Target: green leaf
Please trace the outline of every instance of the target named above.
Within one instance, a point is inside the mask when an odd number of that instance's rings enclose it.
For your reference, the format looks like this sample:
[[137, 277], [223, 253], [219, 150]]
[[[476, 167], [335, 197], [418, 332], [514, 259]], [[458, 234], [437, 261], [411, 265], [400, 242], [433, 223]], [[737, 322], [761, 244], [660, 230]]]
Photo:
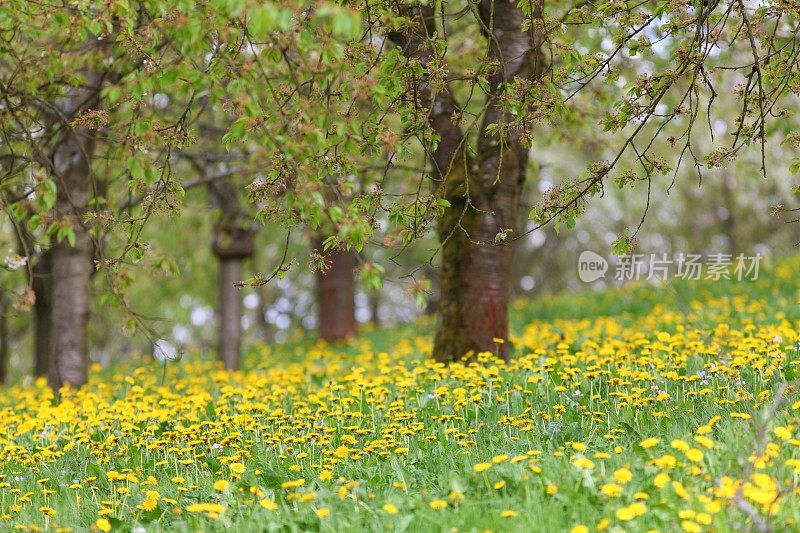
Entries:
[[265, 38], [279, 27], [279, 13], [275, 6], [271, 4], [266, 4], [248, 12], [248, 19], [247, 28], [251, 35], [256, 38]]

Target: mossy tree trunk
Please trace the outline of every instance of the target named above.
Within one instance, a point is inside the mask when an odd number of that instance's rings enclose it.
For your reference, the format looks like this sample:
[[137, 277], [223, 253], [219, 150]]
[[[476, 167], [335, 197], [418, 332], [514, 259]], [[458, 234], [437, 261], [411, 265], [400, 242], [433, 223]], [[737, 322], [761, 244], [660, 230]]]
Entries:
[[[439, 235], [442, 245], [438, 321], [433, 351], [434, 358], [441, 360], [454, 360], [470, 352], [499, 351], [504, 357], [508, 357], [508, 342], [496, 342], [496, 338], [507, 341], [510, 267], [513, 251], [511, 245], [495, 242], [498, 234], [514, 236], [521, 193], [528, 165], [530, 133], [508, 125], [514, 121], [503, 101], [507, 85], [518, 81], [531, 82], [541, 77], [545, 70], [541, 48], [544, 41], [542, 23], [542, 1], [535, 1], [530, 29], [524, 30], [526, 17], [513, 0], [482, 0], [477, 7], [487, 39], [489, 62], [498, 66], [490, 75], [486, 106], [474, 152], [464, 148], [468, 140], [457, 122], [461, 110], [450, 87], [445, 82], [444, 88], [433, 93], [431, 79], [422, 79], [416, 94], [419, 106], [429, 109], [429, 123], [439, 139], [431, 158], [434, 176], [442, 185], [444, 197], [451, 203], [439, 223]], [[432, 38], [438, 34], [434, 10], [427, 7], [414, 7], [410, 12], [412, 23], [405, 32], [392, 34], [392, 39], [404, 48], [405, 55], [425, 65], [437, 60], [432, 47]]]

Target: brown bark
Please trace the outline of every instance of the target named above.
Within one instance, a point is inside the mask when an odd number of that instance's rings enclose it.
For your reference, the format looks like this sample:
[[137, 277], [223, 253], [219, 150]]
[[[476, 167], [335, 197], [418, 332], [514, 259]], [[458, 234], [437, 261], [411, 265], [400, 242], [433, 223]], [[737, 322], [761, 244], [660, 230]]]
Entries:
[[35, 237], [27, 230], [25, 225], [21, 225], [21, 230], [19, 234], [19, 254], [28, 256], [32, 266], [30, 283], [35, 296], [33, 328], [34, 346], [34, 365], [33, 370], [35, 377], [48, 376], [51, 361], [52, 285], [51, 281], [52, 273], [51, 255], [49, 250], [37, 253], [35, 249]]
[[[329, 341], [336, 341], [355, 336], [357, 332], [357, 324], [355, 316], [355, 287], [354, 270], [357, 265], [356, 257], [352, 252], [344, 250], [331, 250], [322, 253], [326, 264], [326, 269], [317, 271], [318, 330], [320, 338]], [[318, 250], [322, 250], [322, 240], [317, 245]]]
[[[4, 294], [0, 294], [0, 385], [5, 384], [8, 378], [8, 367], [10, 348], [9, 336], [8, 301]], [[4, 290], [1, 286], [0, 290]]]
[[35, 295], [34, 314], [34, 349], [35, 353], [34, 376], [48, 376], [51, 360], [51, 343], [52, 308], [51, 257], [48, 251], [40, 255], [36, 264], [33, 268], [33, 274], [32, 287]]
[[228, 180], [218, 180], [210, 183], [209, 187], [214, 204], [219, 208], [220, 218], [215, 227], [214, 240], [212, 249], [219, 261], [218, 324], [218, 348], [219, 356], [226, 370], [235, 370], [239, 368], [241, 351], [242, 337], [241, 323], [242, 317], [242, 302], [240, 290], [234, 285], [242, 280], [243, 261], [254, 254], [254, 245], [255, 226], [247, 223], [239, 203], [239, 194], [234, 184]]
[[239, 364], [241, 349], [241, 336], [242, 303], [239, 289], [234, 284], [242, 280], [242, 260], [238, 258], [222, 259], [219, 262], [220, 267], [219, 282], [219, 354], [226, 370], [235, 370], [239, 368]]
[[[86, 328], [90, 307], [90, 278], [92, 271], [92, 245], [89, 233], [83, 222], [83, 217], [88, 208], [91, 185], [91, 158], [94, 148], [94, 141], [91, 130], [81, 126], [71, 127], [69, 123], [60, 122], [59, 126], [62, 131], [53, 155], [53, 165], [57, 187], [56, 216], [74, 230], [74, 244], [65, 239], [52, 247], [52, 319], [51, 338], [52, 364], [49, 370], [50, 385], [55, 390], [68, 383], [79, 387], [87, 381], [87, 351]], [[97, 105], [101, 81], [100, 77], [94, 73], [87, 73], [85, 86], [70, 89], [65, 98], [58, 105], [63, 116], [70, 121]]]
[[[507, 339], [510, 266], [513, 249], [508, 245], [493, 245], [494, 238], [501, 230], [516, 228], [518, 206], [527, 167], [529, 149], [520, 131], [510, 130], [502, 142], [487, 130], [489, 124], [508, 124], [514, 119], [504, 108], [502, 98], [503, 86], [517, 78], [532, 80], [542, 75], [543, 65], [540, 49], [543, 39], [541, 33], [542, 7], [539, 1], [534, 10], [534, 24], [529, 32], [521, 31], [525, 17], [515, 2], [507, 0], [483, 0], [479, 6], [480, 18], [489, 43], [488, 60], [499, 66], [489, 79], [490, 90], [486, 110], [478, 136], [476, 155], [473, 159], [466, 153], [464, 135], [452, 119], [458, 108], [451, 90], [445, 86], [445, 90], [432, 94], [427, 80], [423, 80], [417, 92], [421, 107], [430, 109], [429, 122], [441, 139], [432, 157], [435, 175], [444, 185], [444, 197], [452, 204], [439, 222], [439, 236], [442, 243], [441, 258], [439, 316], [433, 352], [438, 360], [454, 360], [469, 352], [498, 351], [508, 357], [508, 342], [497, 344], [494, 339]], [[413, 28], [395, 40], [404, 46], [407, 55], [425, 64], [433, 59], [429, 37], [436, 34], [434, 14], [430, 8], [413, 8]]]

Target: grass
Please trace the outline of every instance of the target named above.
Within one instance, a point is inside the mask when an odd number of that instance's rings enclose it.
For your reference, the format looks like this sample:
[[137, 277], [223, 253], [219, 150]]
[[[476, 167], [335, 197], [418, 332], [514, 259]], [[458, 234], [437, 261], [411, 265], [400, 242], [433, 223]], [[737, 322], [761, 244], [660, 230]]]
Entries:
[[137, 531], [435, 531], [735, 531], [764, 528], [794, 530], [800, 515], [800, 440], [796, 439], [800, 403], [793, 381], [797, 372], [800, 280], [800, 257], [780, 264], [755, 282], [693, 282], [638, 286], [546, 298], [514, 304], [515, 333], [510, 340], [515, 358], [507, 364], [485, 353], [473, 361], [447, 366], [428, 361], [430, 323], [371, 331], [346, 346], [330, 347], [308, 340], [278, 347], [254, 347], [247, 355], [245, 372], [228, 373], [192, 354], [165, 367], [150, 362], [94, 372], [90, 385], [55, 402], [43, 382], [6, 389], [0, 403], [0, 528]]

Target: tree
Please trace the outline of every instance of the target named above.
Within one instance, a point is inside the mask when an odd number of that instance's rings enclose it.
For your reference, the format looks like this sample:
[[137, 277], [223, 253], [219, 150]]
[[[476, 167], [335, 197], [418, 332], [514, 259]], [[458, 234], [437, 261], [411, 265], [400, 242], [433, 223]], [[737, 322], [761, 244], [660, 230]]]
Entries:
[[[496, 64], [496, 70], [489, 75], [485, 111], [474, 151], [467, 149], [468, 140], [454, 118], [461, 111], [453, 91], [446, 84], [436, 93], [429, 77], [421, 77], [417, 90], [419, 107], [430, 110], [430, 124], [439, 138], [432, 156], [435, 177], [442, 185], [449, 208], [440, 222], [438, 232], [443, 247], [440, 280], [439, 321], [435, 337], [434, 358], [451, 359], [470, 352], [491, 351], [499, 344], [502, 354], [507, 357], [509, 279], [511, 255], [511, 247], [487, 245], [501, 232], [512, 232], [516, 226], [520, 196], [528, 165], [529, 144], [521, 130], [511, 130], [501, 142], [495, 136], [496, 126], [513, 121], [512, 113], [501, 100], [510, 83], [535, 83], [545, 72], [544, 58], [540, 49], [544, 41], [541, 1], [534, 9], [531, 18], [527, 17], [516, 3], [484, 1], [478, 5], [478, 18], [489, 41], [486, 61]], [[434, 9], [418, 6], [411, 11], [411, 22], [406, 31], [393, 35], [406, 54], [426, 68], [437, 59], [433, 47], [437, 30]]]
[[[341, 249], [330, 249], [322, 252], [321, 264], [316, 273], [316, 284], [318, 312], [318, 327], [319, 337], [327, 341], [336, 341], [356, 336], [357, 332], [357, 325], [355, 313], [355, 293], [356, 285], [354, 273], [357, 266], [356, 256], [353, 252]], [[317, 239], [317, 250], [324, 249], [323, 239]]]
[[1, 291], [0, 296], [0, 385], [6, 383], [8, 375], [8, 364], [10, 352], [10, 346], [9, 335], [10, 331], [9, 322], [9, 302], [4, 287], [0, 286]]
[[[95, 143], [90, 127], [72, 124], [85, 112], [97, 109], [102, 82], [100, 73], [86, 70], [84, 83], [69, 90], [64, 98], [55, 105], [61, 117], [61, 131], [53, 155], [53, 169], [57, 190], [55, 216], [66, 230], [66, 237], [52, 247], [52, 278], [51, 343], [52, 363], [49, 373], [50, 384], [57, 391], [65, 382], [77, 387], [87, 381], [87, 351], [86, 328], [90, 310], [90, 281], [92, 270], [92, 244], [88, 229], [84, 224], [84, 217], [89, 206], [92, 183], [91, 166]], [[87, 54], [99, 48], [93, 40]]]
[[[439, 320], [433, 354], [439, 359], [454, 359], [465, 353], [498, 349], [507, 356], [509, 245], [526, 234], [551, 222], [571, 228], [585, 210], [587, 199], [602, 194], [607, 178], [622, 186], [645, 182], [649, 188], [656, 176], [668, 176], [688, 160], [697, 168], [723, 166], [747, 145], [761, 146], [761, 172], [766, 179], [765, 145], [768, 119], [778, 100], [796, 92], [798, 16], [798, 7], [781, 1], [753, 8], [742, 2], [703, 2], [696, 6], [678, 2], [581, 2], [577, 8], [558, 13], [558, 6], [545, 10], [543, 1], [516, 2], [489, 0], [465, 7], [459, 14], [471, 15], [484, 37], [485, 54], [479, 64], [464, 70], [464, 49], [454, 17], [429, 7], [399, 8], [391, 38], [401, 46], [410, 69], [396, 74], [404, 79], [418, 116], [425, 116], [433, 135], [419, 137], [432, 163], [432, 178], [448, 206], [438, 226], [441, 248]], [[610, 160], [591, 163], [582, 176], [555, 184], [528, 213], [535, 226], [520, 234], [516, 213], [531, 147], [542, 141], [540, 132], [567, 120], [585, 124], [596, 119], [618, 144]], [[702, 156], [696, 155], [692, 140], [703, 123], [711, 126], [720, 77], [741, 74], [746, 82], [736, 90], [740, 111], [733, 121], [732, 142]], [[620, 235], [613, 248], [618, 254], [630, 251], [638, 230]], [[681, 148], [671, 163], [656, 150], [658, 138]], [[586, 113], [586, 108], [571, 109], [585, 92], [594, 100], [598, 114]], [[640, 61], [631, 69], [621, 50], [631, 57], [654, 57], [651, 62]], [[597, 53], [604, 36], [614, 44], [610, 53]], [[468, 105], [476, 91], [486, 93], [482, 106]], [[632, 77], [621, 92], [616, 87], [622, 71]], [[616, 168], [630, 162], [634, 168]]]
[[[704, 169], [724, 167], [750, 145], [761, 153], [760, 174], [767, 179], [766, 140], [781, 137], [794, 148], [798, 138], [787, 118], [798, 110], [791, 97], [798, 93], [798, 5], [782, 0], [752, 4], [740, 0], [700, 2], [656, 1], [576, 2], [576, 8], [540, 0], [420, 3], [266, 3], [256, 0], [179, 0], [62, 4], [9, 0], [0, 7], [0, 155], [3, 167], [0, 192], [7, 217], [31, 230], [38, 250], [52, 248], [54, 293], [86, 284], [87, 242], [97, 243], [94, 265], [106, 280], [101, 298], [126, 310], [125, 332], [150, 331], [127, 297], [138, 269], [159, 265], [141, 234], [158, 212], [177, 217], [189, 180], [176, 178], [193, 172], [186, 159], [222, 147], [237, 164], [234, 187], [247, 191], [258, 221], [287, 237], [271, 272], [244, 281], [258, 287], [301, 263], [288, 255], [291, 232], [325, 236], [320, 257], [311, 256], [311, 265], [359, 256], [358, 277], [366, 289], [376, 289], [400, 256], [435, 234], [440, 244], [406, 278], [420, 304], [432, 286], [423, 273], [438, 262], [440, 273], [435, 357], [446, 361], [487, 349], [508, 355], [508, 299], [513, 243], [546, 224], [571, 230], [592, 199], [614, 183], [623, 191], [637, 187], [647, 190], [634, 230], [623, 229], [612, 249], [620, 254], [630, 250], [651, 206], [650, 188], [690, 171], [701, 180]], [[543, 149], [556, 143], [570, 145], [589, 135], [595, 138], [586, 169], [557, 176], [552, 186], [523, 209], [522, 185]], [[96, 101], [72, 113], [78, 92], [96, 88]], [[85, 50], [94, 35], [105, 44], [103, 54]], [[726, 138], [714, 138], [714, 122], [728, 122]], [[70, 61], [50, 50], [63, 41]], [[335, 270], [349, 280], [353, 265]], [[235, 262], [225, 268], [229, 279], [236, 278]], [[707, 129], [711, 142], [698, 143], [698, 135]], [[227, 244], [220, 247], [219, 259], [226, 262]], [[732, 103], [739, 112], [730, 120]]]
[[52, 321], [52, 283], [51, 279], [52, 273], [51, 256], [49, 250], [39, 255], [36, 262], [32, 269], [32, 287], [35, 296], [34, 311], [34, 376], [48, 376], [52, 359], [52, 339], [51, 335]]
[[254, 238], [256, 227], [251, 220], [247, 220], [240, 201], [240, 195], [233, 183], [226, 179], [218, 179], [210, 182], [209, 187], [213, 201], [219, 212], [219, 216], [214, 229], [213, 251], [218, 260], [219, 268], [219, 286], [217, 314], [219, 323], [218, 344], [219, 356], [227, 370], [238, 370], [241, 351], [241, 338], [242, 304], [239, 286], [243, 277], [243, 261], [254, 256]]

